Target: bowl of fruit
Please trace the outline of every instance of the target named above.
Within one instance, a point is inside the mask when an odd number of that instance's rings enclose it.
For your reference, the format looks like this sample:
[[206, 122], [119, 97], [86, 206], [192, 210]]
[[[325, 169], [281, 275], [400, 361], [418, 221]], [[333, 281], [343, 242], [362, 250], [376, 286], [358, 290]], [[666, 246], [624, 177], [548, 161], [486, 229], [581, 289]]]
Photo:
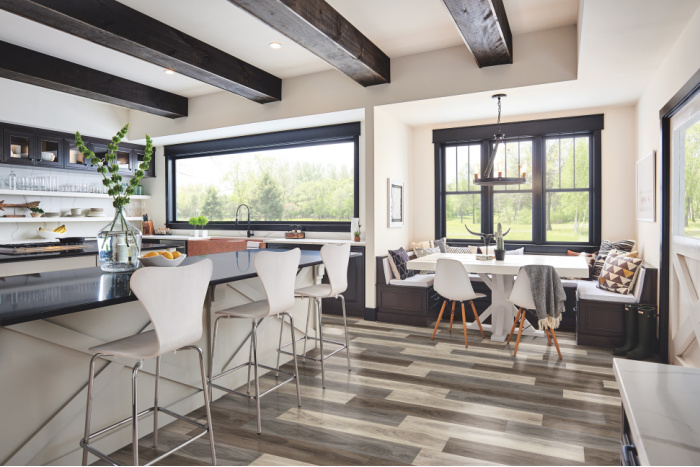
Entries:
[[40, 237], [45, 239], [54, 240], [62, 237], [66, 234], [67, 230], [65, 226], [66, 225], [62, 225], [53, 230], [46, 230], [40, 227], [37, 232]]
[[178, 251], [150, 251], [138, 257], [139, 261], [146, 267], [176, 267], [185, 259], [187, 255], [179, 253]]

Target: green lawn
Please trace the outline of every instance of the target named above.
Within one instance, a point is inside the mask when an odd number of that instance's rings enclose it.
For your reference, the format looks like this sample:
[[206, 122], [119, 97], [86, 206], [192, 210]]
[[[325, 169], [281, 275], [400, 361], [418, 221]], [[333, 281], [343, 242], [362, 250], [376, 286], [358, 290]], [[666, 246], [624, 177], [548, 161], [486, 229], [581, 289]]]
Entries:
[[[573, 222], [566, 224], [555, 224], [552, 231], [547, 232], [547, 241], [588, 242], [588, 228], [584, 229], [579, 235], [574, 234]], [[529, 224], [514, 224], [516, 225], [503, 226], [504, 231], [511, 227], [511, 230], [505, 238], [506, 241], [532, 241], [532, 226]], [[447, 238], [458, 239], [475, 239], [472, 235], [468, 233], [463, 223], [461, 223], [459, 218], [447, 220]], [[474, 231], [478, 231], [479, 227], [473, 227], [470, 223], [470, 229]]]
[[689, 222], [689, 224], [685, 229], [684, 235], [689, 237], [700, 238], [700, 222], [696, 222], [696, 223]]

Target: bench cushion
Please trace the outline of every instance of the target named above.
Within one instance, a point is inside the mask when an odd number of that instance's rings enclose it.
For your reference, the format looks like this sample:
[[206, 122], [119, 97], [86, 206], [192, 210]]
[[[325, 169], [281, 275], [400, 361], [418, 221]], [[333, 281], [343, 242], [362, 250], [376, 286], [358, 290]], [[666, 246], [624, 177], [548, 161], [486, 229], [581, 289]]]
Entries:
[[432, 274], [417, 274], [402, 280], [400, 279], [391, 279], [389, 282], [390, 285], [403, 286], [419, 287], [423, 287], [427, 288], [433, 286], [435, 276]]
[[598, 281], [579, 281], [577, 292], [579, 300], [590, 300], [630, 304], [635, 303], [639, 303], [643, 289], [644, 280], [646, 272], [646, 268], [642, 268], [638, 274], [639, 276], [637, 279], [633, 294], [625, 295], [604, 290], [597, 287]]

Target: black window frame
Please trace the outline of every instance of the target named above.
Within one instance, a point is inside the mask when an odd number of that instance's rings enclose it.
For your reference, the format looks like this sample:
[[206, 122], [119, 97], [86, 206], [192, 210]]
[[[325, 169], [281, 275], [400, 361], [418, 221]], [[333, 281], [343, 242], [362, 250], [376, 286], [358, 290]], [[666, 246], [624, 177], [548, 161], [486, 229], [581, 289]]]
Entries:
[[[532, 155], [533, 231], [532, 241], [505, 241], [511, 247], [525, 247], [527, 252], [538, 253], [564, 253], [569, 249], [592, 252], [597, 250], [601, 242], [602, 201], [601, 196], [601, 132], [604, 128], [604, 114], [527, 121], [501, 124], [502, 132], [506, 134], [506, 140], [532, 139], [533, 143]], [[545, 227], [545, 177], [546, 173], [545, 160], [545, 138], [577, 137], [587, 134], [591, 139], [590, 145], [591, 157], [589, 164], [589, 203], [590, 221], [588, 242], [547, 242]], [[435, 166], [435, 237], [441, 238], [446, 236], [446, 196], [445, 147], [458, 146], [469, 144], [482, 144], [481, 168], [487, 164], [490, 148], [490, 142], [498, 131], [497, 125], [480, 125], [480, 126], [452, 128], [433, 130]], [[494, 229], [493, 222], [493, 187], [481, 186], [481, 220], [482, 232], [492, 233]], [[479, 244], [479, 240], [457, 239], [448, 239], [450, 244], [458, 245]]]
[[[353, 122], [341, 124], [267, 133], [165, 146], [164, 151], [166, 162], [166, 225], [173, 229], [189, 229], [193, 228], [185, 221], [177, 221], [176, 216], [176, 192], [177, 184], [175, 166], [177, 160], [192, 158], [299, 147], [348, 142], [354, 143], [354, 202], [353, 217], [359, 217], [360, 202], [359, 197], [359, 138], [361, 134], [361, 122]], [[301, 225], [305, 231], [341, 232], [350, 232], [351, 222], [343, 221], [338, 222], [328, 221], [308, 221], [303, 223], [287, 221], [251, 221], [251, 230], [276, 231], [287, 231], [293, 226]], [[213, 230], [247, 230], [247, 220], [244, 216], [245, 220], [237, 225], [232, 221], [211, 221], [206, 227]], [[256, 208], [251, 206], [252, 211]]]

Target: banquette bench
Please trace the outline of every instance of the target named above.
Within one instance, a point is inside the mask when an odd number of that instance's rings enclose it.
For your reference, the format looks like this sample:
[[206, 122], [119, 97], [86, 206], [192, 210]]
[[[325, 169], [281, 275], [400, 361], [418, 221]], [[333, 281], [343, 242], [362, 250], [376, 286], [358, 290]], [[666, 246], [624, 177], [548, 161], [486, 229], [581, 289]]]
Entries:
[[[562, 315], [560, 329], [567, 331], [576, 331], [577, 344], [601, 347], [614, 347], [623, 344], [625, 340], [624, 313], [625, 304], [632, 303], [656, 304], [658, 270], [645, 264], [640, 275], [633, 294], [625, 295], [598, 289], [596, 281], [563, 279], [562, 284], [566, 293], [565, 311]], [[376, 260], [376, 273], [377, 321], [423, 326], [429, 326], [436, 321], [443, 299], [432, 289], [434, 274], [420, 274], [403, 280], [394, 277], [387, 256], [378, 256]], [[475, 292], [485, 294], [486, 297], [474, 301], [477, 311], [481, 314], [491, 303], [490, 290], [476, 274], [469, 274]], [[535, 324], [534, 316], [527, 314], [531, 324]]]

